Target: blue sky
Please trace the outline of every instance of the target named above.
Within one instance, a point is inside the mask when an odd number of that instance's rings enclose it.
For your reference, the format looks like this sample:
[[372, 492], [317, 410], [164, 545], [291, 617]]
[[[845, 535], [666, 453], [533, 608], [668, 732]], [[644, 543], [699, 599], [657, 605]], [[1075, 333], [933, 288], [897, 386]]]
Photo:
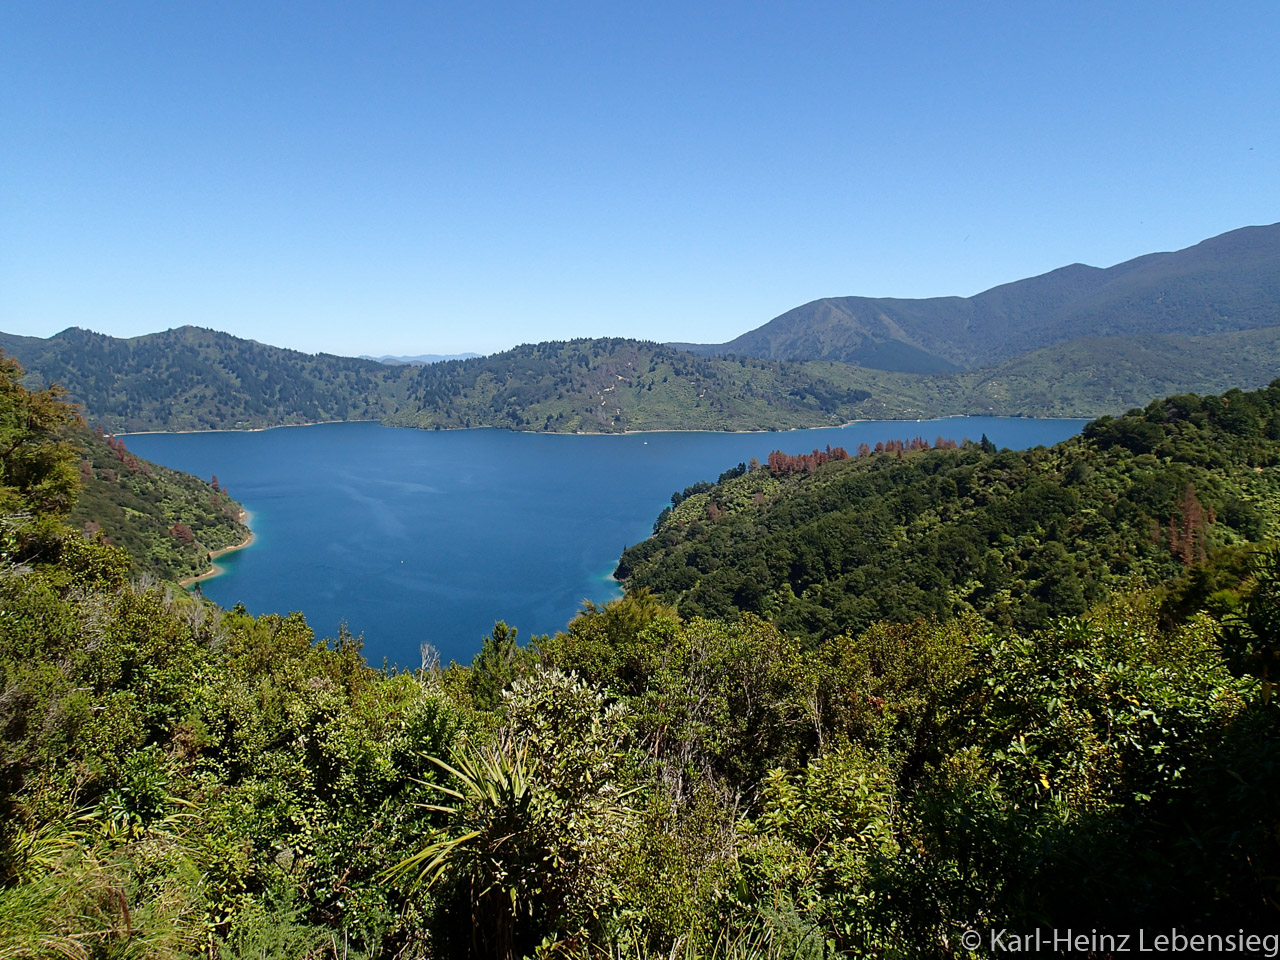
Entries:
[[295, 349], [356, 354], [492, 351], [526, 341], [602, 335], [721, 342], [818, 296], [961, 296], [1077, 261], [1104, 266], [1152, 251], [1176, 249], [1239, 226], [1280, 221], [1280, 3], [1249, 3], [625, 3], [60, 3], [0, 4], [0, 330], [44, 337], [73, 324], [124, 337], [191, 323]]

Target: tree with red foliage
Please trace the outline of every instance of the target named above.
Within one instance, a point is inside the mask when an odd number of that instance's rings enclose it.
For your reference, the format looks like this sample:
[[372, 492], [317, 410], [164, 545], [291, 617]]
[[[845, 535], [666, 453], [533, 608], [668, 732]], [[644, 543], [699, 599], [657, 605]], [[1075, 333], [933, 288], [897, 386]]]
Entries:
[[1177, 515], [1170, 518], [1169, 523], [1170, 547], [1173, 553], [1179, 557], [1185, 566], [1190, 566], [1199, 561], [1203, 561], [1206, 555], [1205, 534], [1207, 525], [1213, 521], [1212, 511], [1207, 512], [1199, 501], [1192, 483], [1187, 483], [1177, 505]]
[[849, 455], [843, 447], [832, 447], [828, 445], [825, 450], [814, 449], [811, 454], [804, 454], [792, 456], [779, 451], [774, 451], [769, 455], [768, 464], [770, 471], [776, 476], [784, 476], [796, 473], [813, 473], [819, 467], [828, 462], [847, 459]]

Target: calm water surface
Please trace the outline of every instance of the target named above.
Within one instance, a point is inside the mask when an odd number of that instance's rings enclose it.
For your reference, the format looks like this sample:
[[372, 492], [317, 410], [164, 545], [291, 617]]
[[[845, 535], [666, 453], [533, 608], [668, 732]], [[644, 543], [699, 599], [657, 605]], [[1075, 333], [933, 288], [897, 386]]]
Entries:
[[128, 446], [142, 457], [207, 478], [215, 475], [251, 513], [255, 542], [218, 562], [224, 573], [201, 584], [205, 595], [226, 607], [242, 601], [251, 613], [303, 611], [318, 635], [335, 636], [341, 622], [364, 637], [367, 659], [417, 667], [421, 643], [435, 644], [444, 661], [470, 662], [495, 620], [504, 619], [525, 637], [560, 630], [586, 599], [601, 603], [621, 594], [610, 575], [623, 548], [645, 538], [672, 492], [776, 449], [795, 454], [832, 444], [854, 451], [860, 443], [915, 437], [976, 440], [984, 434], [1001, 447], [1021, 448], [1057, 442], [1077, 433], [1086, 421], [1015, 418], [965, 418], [920, 422], [862, 422], [841, 428], [760, 434], [658, 433], [606, 436], [543, 435], [492, 430], [424, 431], [350, 422], [248, 433], [153, 434], [129, 436]]

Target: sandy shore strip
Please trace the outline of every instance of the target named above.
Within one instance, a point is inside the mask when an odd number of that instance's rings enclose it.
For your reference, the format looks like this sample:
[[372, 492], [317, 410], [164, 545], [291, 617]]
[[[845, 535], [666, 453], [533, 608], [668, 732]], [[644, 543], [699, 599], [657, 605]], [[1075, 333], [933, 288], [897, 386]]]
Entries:
[[[192, 429], [176, 430], [153, 430], [122, 432], [113, 435], [120, 437], [168, 434], [241, 433], [249, 433], [262, 432], [293, 427], [303, 427], [344, 423], [357, 423], [380, 422], [376, 419], [354, 419], [352, 420], [337, 420], [315, 421], [293, 424], [279, 424], [261, 427]], [[238, 547], [225, 549], [238, 549]]]
[[[187, 588], [201, 581], [210, 579], [223, 573], [225, 569], [212, 562], [210, 569], [199, 575], [181, 580], [180, 586]], [[242, 542], [209, 553], [209, 558], [211, 562], [229, 553], [243, 549], [252, 544], [255, 537], [251, 529], [248, 535]], [[247, 524], [250, 516], [246, 512], [240, 522]]]

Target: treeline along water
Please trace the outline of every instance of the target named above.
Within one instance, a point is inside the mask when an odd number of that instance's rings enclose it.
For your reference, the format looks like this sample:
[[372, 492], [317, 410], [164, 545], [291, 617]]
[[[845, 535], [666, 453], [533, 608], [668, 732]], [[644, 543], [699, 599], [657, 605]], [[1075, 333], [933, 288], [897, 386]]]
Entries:
[[319, 635], [335, 636], [341, 622], [364, 639], [367, 658], [417, 667], [422, 642], [434, 644], [444, 660], [470, 661], [496, 619], [505, 620], [527, 636], [561, 629], [585, 599], [603, 603], [620, 592], [610, 575], [623, 548], [644, 538], [672, 493], [756, 456], [763, 463], [774, 449], [798, 454], [831, 444], [855, 452], [859, 444], [920, 437], [976, 440], [985, 434], [998, 446], [1016, 448], [1055, 443], [1079, 432], [1086, 421], [1018, 418], [967, 418], [920, 422], [882, 421], [855, 423], [842, 428], [753, 434], [655, 433], [608, 436], [549, 435], [490, 430], [435, 431], [389, 428], [372, 423], [344, 423], [249, 432], [132, 435], [129, 448], [146, 458], [220, 482], [251, 511], [255, 543], [218, 561], [225, 573], [201, 584], [204, 594], [225, 607], [241, 602], [253, 613], [303, 611]]

